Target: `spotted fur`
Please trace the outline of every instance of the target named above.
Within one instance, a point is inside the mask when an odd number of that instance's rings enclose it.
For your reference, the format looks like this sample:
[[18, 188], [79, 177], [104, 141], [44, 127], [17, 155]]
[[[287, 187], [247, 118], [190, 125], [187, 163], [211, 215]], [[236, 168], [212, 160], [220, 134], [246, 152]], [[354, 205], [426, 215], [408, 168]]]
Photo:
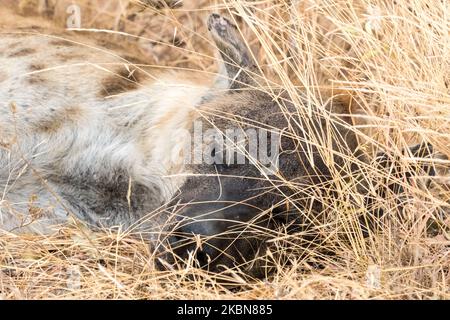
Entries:
[[[162, 74], [156, 70], [140, 68], [124, 58], [129, 52], [111, 51], [84, 36], [58, 29], [39, 20], [40, 30], [36, 32], [36, 19], [30, 20], [17, 16], [21, 29], [13, 27], [18, 23], [2, 24], [0, 47], [5, 51], [0, 57], [0, 135], [1, 139], [0, 160], [0, 183], [3, 193], [0, 212], [0, 226], [6, 230], [46, 232], [52, 224], [66, 221], [68, 216], [74, 215], [92, 225], [129, 227], [144, 216], [169, 201], [180, 184], [180, 178], [169, 178], [182, 172], [183, 168], [174, 168], [166, 156], [184, 140], [176, 138], [177, 130], [189, 128], [199, 101], [211, 91], [212, 79], [205, 78], [199, 83], [191, 80], [189, 74], [170, 72]], [[39, 220], [27, 215], [28, 201], [33, 196], [33, 205], [44, 211]], [[166, 220], [162, 214], [151, 222], [152, 227]], [[12, 12], [7, 20], [14, 21]]]

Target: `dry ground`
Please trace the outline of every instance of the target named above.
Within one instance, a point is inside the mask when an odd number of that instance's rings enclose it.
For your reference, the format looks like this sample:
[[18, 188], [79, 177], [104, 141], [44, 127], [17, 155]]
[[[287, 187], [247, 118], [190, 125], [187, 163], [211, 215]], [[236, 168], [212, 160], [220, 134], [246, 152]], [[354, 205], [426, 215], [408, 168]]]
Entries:
[[[219, 10], [235, 17], [258, 60], [271, 86], [282, 86], [295, 102], [300, 90], [312, 102], [322, 105], [330, 94], [341, 95], [349, 101], [362, 145], [372, 154], [379, 149], [399, 154], [402, 148], [422, 140], [430, 142], [444, 155], [450, 156], [450, 3], [445, 0], [380, 0], [228, 1], [184, 0], [182, 7], [153, 9], [144, 4], [151, 1], [60, 0], [0, 0], [1, 6], [13, 6], [24, 15], [42, 15], [63, 25], [67, 20], [66, 7], [73, 2], [79, 4], [82, 10], [82, 27], [115, 30], [131, 35], [110, 34], [117, 41], [128, 42], [133, 54], [153, 64], [210, 71], [216, 71], [211, 42], [208, 38], [204, 22], [210, 12]], [[406, 190], [408, 196], [403, 214], [399, 214], [393, 195], [379, 200], [390, 218], [379, 220], [379, 232], [365, 239], [350, 230], [355, 227], [353, 208], [338, 207], [316, 224], [313, 231], [321, 240], [319, 248], [297, 241], [301, 234], [287, 237], [281, 234], [273, 240], [284, 254], [281, 259], [269, 252], [268, 259], [277, 269], [267, 280], [244, 280], [238, 273], [220, 277], [235, 286], [220, 285], [212, 275], [192, 268], [170, 272], [159, 272], [154, 269], [151, 253], [144, 243], [115, 233], [93, 233], [75, 226], [62, 227], [51, 236], [46, 237], [0, 233], [0, 298], [9, 299], [75, 298], [80, 299], [106, 298], [135, 299], [193, 298], [206, 299], [240, 298], [261, 299], [395, 299], [450, 299], [450, 271], [450, 180], [446, 172], [449, 161], [437, 160], [438, 174], [427, 189], [414, 181]], [[407, 167], [414, 159], [402, 156], [400, 165]]]

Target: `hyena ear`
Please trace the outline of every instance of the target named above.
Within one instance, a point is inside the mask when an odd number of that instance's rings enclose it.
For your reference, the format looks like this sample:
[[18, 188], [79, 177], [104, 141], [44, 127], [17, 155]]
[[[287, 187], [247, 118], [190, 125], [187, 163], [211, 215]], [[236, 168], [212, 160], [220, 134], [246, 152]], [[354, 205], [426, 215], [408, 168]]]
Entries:
[[241, 37], [236, 26], [227, 19], [217, 14], [211, 14], [208, 19], [207, 24], [209, 30], [222, 58], [228, 79], [229, 89], [238, 89], [254, 85], [256, 84], [253, 77], [257, 71], [257, 67], [245, 42]]

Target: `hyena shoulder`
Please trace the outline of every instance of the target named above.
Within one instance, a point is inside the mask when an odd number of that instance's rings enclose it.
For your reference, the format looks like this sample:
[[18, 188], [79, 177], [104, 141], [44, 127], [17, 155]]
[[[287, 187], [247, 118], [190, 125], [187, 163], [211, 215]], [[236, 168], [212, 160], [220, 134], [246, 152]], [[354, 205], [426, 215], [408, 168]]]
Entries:
[[[182, 135], [196, 113], [195, 107], [209, 91], [213, 79], [193, 77], [190, 73], [162, 72], [136, 59], [140, 64], [129, 60], [134, 54], [107, 40], [84, 33], [59, 29], [42, 20], [25, 18], [11, 14], [1, 15], [0, 48], [0, 188], [5, 190], [5, 201], [11, 203], [33, 198], [35, 204], [63, 220], [70, 212], [93, 224], [116, 225], [127, 221], [131, 224], [130, 212], [137, 216], [150, 212], [169, 199], [176, 189], [176, 183], [165, 181], [165, 177], [183, 169], [173, 166], [168, 156], [184, 142]], [[17, 228], [29, 223], [17, 220], [9, 228]], [[20, 210], [28, 211], [26, 203]]]

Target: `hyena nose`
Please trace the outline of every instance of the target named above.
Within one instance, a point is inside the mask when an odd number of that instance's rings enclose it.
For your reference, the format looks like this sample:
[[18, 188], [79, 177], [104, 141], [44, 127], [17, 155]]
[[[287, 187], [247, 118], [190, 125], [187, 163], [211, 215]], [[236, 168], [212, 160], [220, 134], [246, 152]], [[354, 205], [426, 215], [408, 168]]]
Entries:
[[242, 266], [254, 259], [256, 254], [263, 243], [255, 229], [261, 227], [261, 222], [258, 218], [258, 212], [253, 208], [243, 205], [227, 207], [215, 204], [199, 204], [187, 207], [180, 214], [180, 220], [168, 239], [172, 264], [176, 262], [182, 266], [191, 263], [195, 266], [214, 272], [218, 272], [237, 266]]
[[[177, 265], [183, 267], [187, 264], [191, 263], [193, 266], [213, 271], [217, 271], [219, 266], [218, 260], [227, 260], [221, 256], [221, 249], [220, 251], [221, 243], [216, 237], [206, 237], [203, 235], [193, 233], [189, 228], [181, 228], [174, 231], [174, 235], [169, 238], [171, 255], [172, 253], [171, 261], [176, 262]], [[224, 264], [229, 266], [232, 262], [230, 261]], [[222, 251], [225, 255], [225, 250]]]

